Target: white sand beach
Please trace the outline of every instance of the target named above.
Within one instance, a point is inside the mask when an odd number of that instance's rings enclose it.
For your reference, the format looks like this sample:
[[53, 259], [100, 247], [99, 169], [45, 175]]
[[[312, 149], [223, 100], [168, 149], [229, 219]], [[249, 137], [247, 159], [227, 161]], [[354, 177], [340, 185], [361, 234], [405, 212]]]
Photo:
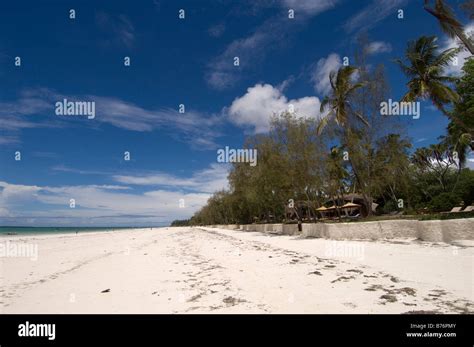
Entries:
[[474, 246], [467, 244], [458, 246], [412, 241], [406, 239], [386, 241], [336, 241], [320, 239], [305, 239], [295, 236], [276, 236], [259, 233], [206, 228], [153, 228], [91, 233], [31, 236], [1, 236], [0, 243], [27, 243], [38, 247], [37, 261], [24, 257], [0, 257], [0, 313], [401, 313], [425, 311], [443, 313], [473, 313]]

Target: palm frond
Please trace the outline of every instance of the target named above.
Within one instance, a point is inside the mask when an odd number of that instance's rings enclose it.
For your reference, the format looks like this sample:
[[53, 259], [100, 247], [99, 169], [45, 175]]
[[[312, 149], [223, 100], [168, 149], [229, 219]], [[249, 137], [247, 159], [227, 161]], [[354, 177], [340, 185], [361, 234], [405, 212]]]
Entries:
[[318, 124], [317, 129], [317, 134], [320, 135], [329, 122], [329, 114], [322, 118], [321, 118]]

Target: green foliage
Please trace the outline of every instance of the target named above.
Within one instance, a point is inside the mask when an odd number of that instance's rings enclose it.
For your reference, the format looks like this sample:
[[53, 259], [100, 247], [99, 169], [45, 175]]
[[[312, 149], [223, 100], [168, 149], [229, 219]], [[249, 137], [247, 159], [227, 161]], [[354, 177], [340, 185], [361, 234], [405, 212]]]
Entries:
[[463, 68], [463, 74], [456, 84], [456, 90], [460, 97], [459, 101], [455, 103], [453, 110], [450, 114], [451, 120], [448, 126], [448, 133], [443, 139], [444, 143], [448, 145], [451, 151], [457, 151], [461, 165], [461, 166], [465, 166], [468, 150], [474, 150], [474, 63], [474, 58], [471, 59], [467, 60]]
[[184, 219], [182, 220], [174, 220], [171, 224], [172, 227], [175, 227], [186, 226], [190, 225], [190, 220], [188, 219]]
[[[450, 120], [448, 134], [440, 143], [413, 150], [398, 122], [380, 115], [380, 102], [386, 100], [388, 88], [383, 66], [372, 67], [367, 61], [367, 39], [361, 38], [356, 58], [357, 67], [343, 67], [329, 75], [332, 91], [323, 101], [321, 111], [328, 110], [328, 116], [319, 120], [309, 119], [288, 113], [273, 116], [269, 133], [247, 137], [243, 148], [257, 149], [259, 163], [253, 167], [245, 163], [234, 163], [228, 177], [230, 190], [217, 192], [209, 199], [207, 204], [187, 222], [191, 225], [230, 224], [243, 224], [257, 222], [280, 222], [285, 220], [289, 198], [306, 207], [312, 220], [316, 218], [315, 210], [329, 200], [341, 201], [348, 192], [361, 194], [367, 207], [375, 200], [379, 205], [378, 212], [387, 213], [403, 210], [404, 214], [450, 211], [453, 206], [474, 204], [474, 171], [463, 167], [469, 148], [473, 146], [471, 134], [474, 123], [474, 59], [468, 60], [463, 69], [464, 74], [455, 84], [455, 91], [449, 86], [456, 80], [444, 74], [444, 69], [458, 50], [452, 49], [439, 53], [435, 37], [423, 37], [408, 44], [405, 61], [397, 60], [402, 69], [410, 79], [404, 101], [429, 98]], [[448, 214], [440, 214], [433, 218], [447, 218]], [[176, 221], [172, 223], [180, 226], [183, 221]], [[398, 205], [403, 200], [403, 209]], [[449, 112], [446, 105], [452, 105]]]
[[461, 212], [451, 213], [433, 214], [425, 215], [421, 216], [420, 220], [444, 220], [455, 219], [470, 218], [474, 218], [474, 211], [470, 211], [472, 212]]
[[466, 205], [472, 205], [474, 202], [474, 171], [467, 169], [463, 169], [460, 173], [456, 184], [453, 189], [453, 193], [460, 197], [460, 198], [464, 203]]
[[445, 114], [449, 116], [445, 108], [445, 105], [459, 100], [459, 95], [448, 86], [445, 82], [454, 82], [455, 78], [445, 75], [444, 70], [460, 50], [455, 48], [451, 48], [438, 53], [439, 46], [436, 43], [437, 39], [434, 35], [429, 37], [423, 36], [416, 40], [410, 41], [406, 49], [405, 60], [397, 59], [396, 62], [404, 73], [409, 79], [407, 84], [408, 92], [403, 96], [402, 101], [409, 102], [429, 98], [437, 108]]
[[459, 206], [462, 202], [460, 197], [456, 194], [451, 192], [443, 192], [432, 199], [429, 206], [432, 211], [436, 212], [449, 211], [454, 207]]

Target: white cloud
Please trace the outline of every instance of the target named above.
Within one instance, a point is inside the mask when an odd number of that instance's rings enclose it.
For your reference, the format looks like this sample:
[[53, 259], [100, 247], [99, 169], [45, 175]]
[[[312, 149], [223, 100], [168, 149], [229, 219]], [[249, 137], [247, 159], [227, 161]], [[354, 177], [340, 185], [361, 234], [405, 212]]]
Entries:
[[[446, 67], [445, 71], [448, 75], [457, 76], [462, 75], [462, 68], [467, 58], [472, 57], [469, 51], [463, 48], [457, 55], [457, 65], [450, 64]], [[455, 39], [451, 38], [447, 38], [442, 44], [441, 51], [452, 48], [456, 48], [459, 47], [464, 48], [464, 45], [456, 37]], [[474, 23], [470, 23], [469, 25], [465, 27], [465, 31], [466, 35], [472, 35], [474, 38]]]
[[241, 97], [235, 99], [231, 105], [226, 111], [231, 121], [236, 125], [248, 127], [253, 127], [254, 133], [263, 133], [269, 130], [270, 121], [272, 116], [289, 110], [289, 104], [293, 105], [295, 113], [301, 117], [319, 117], [320, 101], [317, 97], [306, 97], [290, 100], [278, 89], [269, 84], [257, 84], [253, 87], [248, 88], [246, 94]]
[[326, 58], [321, 58], [317, 63], [315, 67], [311, 76], [311, 80], [314, 84], [315, 90], [321, 94], [325, 95], [329, 93], [331, 89], [329, 75], [331, 71], [337, 71], [342, 64], [340, 56], [336, 53], [332, 53]]
[[26, 196], [28, 197], [37, 195], [36, 194], [41, 188], [37, 186], [15, 185], [11, 185], [0, 181], [0, 188], [2, 188], [1, 195], [2, 200], [10, 200], [10, 201], [14, 200], [21, 199]]
[[[216, 163], [208, 168], [197, 172], [188, 178], [179, 178], [172, 175], [161, 173], [153, 175], [137, 176], [117, 176], [113, 177], [117, 182], [143, 186], [161, 186], [157, 189], [147, 189], [138, 191], [132, 187], [119, 185], [33, 186], [14, 184], [0, 181], [0, 223], [5, 224], [12, 222], [17, 225], [37, 224], [40, 219], [44, 225], [120, 225], [146, 225], [162, 223], [168, 223], [175, 219], [189, 218], [199, 209], [205, 205], [212, 192], [227, 187], [227, 167]], [[69, 208], [70, 199], [75, 199], [76, 208]], [[179, 207], [180, 199], [184, 199], [184, 208]]]
[[[305, 28], [305, 22], [310, 18], [334, 7], [339, 0], [281, 0], [275, 3], [284, 8], [293, 8], [296, 12], [295, 18], [288, 26], [288, 18], [284, 16], [279, 15], [268, 19], [254, 30], [251, 34], [231, 42], [223, 51], [208, 64], [205, 75], [205, 79], [212, 88], [219, 90], [227, 89], [235, 85], [241, 78], [243, 71], [251, 71], [261, 64], [265, 56], [273, 50], [285, 45], [296, 31]], [[260, 3], [252, 0], [252, 4], [257, 8], [266, 8], [268, 4], [264, 2]], [[233, 65], [233, 61], [234, 57], [239, 57], [241, 65], [237, 67]]]
[[296, 12], [301, 11], [309, 15], [314, 15], [332, 8], [340, 1], [336, 0], [317, 0], [319, 1], [311, 0], [283, 0], [282, 3], [283, 6], [294, 9]]
[[[206, 74], [207, 83], [212, 87], [219, 90], [227, 89], [235, 84], [240, 78], [239, 71], [250, 68], [259, 62], [264, 55], [265, 49], [269, 42], [273, 40], [271, 32], [268, 28], [260, 28], [250, 36], [236, 40], [226, 47], [222, 54], [213, 59], [208, 66], [208, 70]], [[239, 66], [234, 66], [234, 58], [239, 57]], [[268, 24], [273, 26], [271, 21], [267, 21]], [[275, 38], [277, 36], [275, 31]]]
[[389, 43], [381, 41], [374, 41], [369, 44], [366, 49], [368, 54], [374, 54], [391, 52], [392, 51], [392, 47]]
[[174, 109], [166, 108], [146, 109], [135, 104], [116, 98], [91, 95], [79, 96], [70, 96], [61, 94], [47, 88], [24, 90], [16, 101], [0, 103], [0, 128], [9, 132], [0, 142], [18, 142], [18, 131], [27, 128], [50, 127], [66, 127], [79, 118], [71, 118], [59, 117], [54, 114], [54, 105], [57, 101], [61, 101], [65, 98], [69, 100], [96, 101], [96, 117], [92, 120], [84, 121], [82, 125], [95, 125], [99, 122], [106, 123], [122, 129], [141, 132], [148, 132], [160, 129], [167, 131], [170, 135], [189, 143], [195, 148], [202, 149], [216, 148], [215, 139], [220, 135], [216, 130], [222, 120], [218, 116], [204, 114], [194, 110], [187, 110], [183, 115]]
[[279, 91], [284, 92], [289, 86], [290, 85], [295, 81], [295, 77], [292, 75], [287, 78], [287, 79], [283, 81], [275, 87], [279, 90]]
[[403, 7], [409, 0], [373, 0], [371, 3], [353, 16], [344, 24], [344, 29], [349, 32], [357, 30], [365, 29], [366, 30], [374, 26], [384, 19], [388, 16], [393, 15], [396, 19], [397, 11], [398, 9]]
[[0, 218], [3, 217], [10, 217], [12, 216], [10, 212], [5, 208], [4, 207], [0, 207]]
[[195, 190], [201, 192], [211, 193], [228, 187], [227, 177], [229, 171], [229, 167], [225, 165], [214, 163], [209, 168], [196, 172], [190, 177], [180, 177], [161, 172], [143, 175], [114, 175], [113, 179], [117, 182], [130, 185], [145, 185], [152, 186], [173, 187], [176, 189], [186, 189]]
[[18, 136], [16, 135], [10, 135], [6, 136], [0, 136], [0, 145], [13, 144], [17, 144], [21, 142]]
[[174, 136], [178, 130], [180, 136], [177, 139], [183, 138], [197, 148], [215, 148], [214, 140], [218, 135], [215, 129], [220, 121], [217, 116], [211, 115], [206, 115], [193, 110], [186, 110], [185, 114], [180, 114], [177, 110], [168, 108], [162, 108], [154, 110], [148, 110], [133, 104], [115, 98], [92, 96], [88, 97], [96, 102], [97, 121], [108, 123], [123, 129], [135, 131], [152, 131], [159, 128], [166, 130]]
[[21, 92], [18, 99], [12, 102], [0, 102], [0, 129], [2, 132], [2, 136], [0, 136], [0, 144], [4, 145], [9, 144], [17, 144], [21, 142], [19, 134], [21, 129], [46, 128], [62, 127], [63, 125], [59, 119], [49, 119], [36, 116], [41, 113], [46, 113], [51, 114], [54, 110], [53, 105], [50, 100], [51, 92], [47, 89], [39, 88], [37, 89], [26, 89]]

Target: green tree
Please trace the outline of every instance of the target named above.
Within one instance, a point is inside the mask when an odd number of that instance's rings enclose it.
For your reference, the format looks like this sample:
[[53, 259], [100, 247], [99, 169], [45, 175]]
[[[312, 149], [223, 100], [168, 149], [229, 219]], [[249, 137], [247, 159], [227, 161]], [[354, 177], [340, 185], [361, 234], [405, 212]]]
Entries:
[[460, 98], [458, 102], [456, 102], [452, 111], [452, 117], [455, 117], [461, 120], [461, 123], [452, 121], [451, 120], [448, 126], [448, 133], [442, 140], [449, 146], [452, 151], [457, 151], [460, 163], [460, 169], [465, 165], [467, 154], [469, 150], [474, 150], [473, 134], [474, 130], [474, 59], [468, 59], [463, 66], [463, 75], [456, 83], [456, 90]]
[[410, 197], [409, 168], [410, 164], [409, 155], [409, 151], [412, 147], [410, 142], [399, 134], [388, 134], [377, 141], [375, 157], [375, 169], [377, 180], [378, 196], [387, 202], [386, 195], [389, 201], [393, 201], [392, 206], [398, 206], [398, 201], [400, 198], [404, 200], [404, 208], [406, 203], [410, 204]]
[[[352, 157], [355, 156], [358, 150], [354, 140], [357, 134], [351, 125], [351, 116], [355, 116], [358, 122], [368, 126], [368, 122], [360, 112], [353, 107], [353, 98], [357, 91], [367, 84], [364, 82], [354, 82], [358, 68], [351, 66], [342, 67], [337, 71], [331, 71], [329, 77], [331, 88], [330, 95], [326, 96], [321, 104], [320, 109], [321, 113], [327, 112], [326, 116], [322, 118], [318, 126], [318, 134], [321, 134], [323, 129], [328, 125], [330, 121], [335, 121], [336, 125], [342, 130], [341, 136], [341, 146], [348, 149], [352, 170], [359, 187], [364, 187], [364, 182], [361, 173], [353, 162]], [[371, 202], [365, 191], [361, 190], [370, 215], [371, 212]]]
[[[346, 129], [346, 134], [349, 134], [350, 130], [347, 126], [348, 124], [351, 107], [350, 97], [356, 92], [356, 90], [364, 86], [364, 83], [353, 83], [354, 74], [357, 72], [357, 68], [350, 66], [340, 67], [339, 71], [331, 71], [329, 77], [331, 87], [331, 91], [330, 95], [324, 98], [320, 106], [320, 111], [323, 115], [327, 111], [327, 115], [321, 119], [318, 128], [319, 135], [329, 122], [329, 121], [334, 120], [336, 124]], [[368, 124], [364, 117], [360, 113], [356, 112], [355, 113], [359, 120], [366, 124]]]
[[[444, 74], [444, 69], [451, 61], [457, 53], [457, 49], [451, 48], [438, 53], [438, 46], [436, 43], [437, 38], [433, 36], [429, 37], [423, 36], [416, 40], [409, 42], [405, 55], [406, 63], [399, 58], [395, 61], [410, 80], [407, 84], [408, 92], [403, 96], [402, 101], [407, 102], [412, 102], [421, 99], [430, 99], [437, 108], [447, 116], [451, 118], [451, 114], [445, 109], [445, 105], [459, 100], [459, 95], [445, 84], [453, 82], [457, 79]], [[457, 117], [452, 117], [453, 121], [460, 122]]]
[[[471, 54], [474, 54], [474, 44], [471, 39], [464, 32], [464, 26], [459, 22], [454, 13], [452, 9], [445, 0], [424, 0], [424, 9], [438, 20], [442, 31], [452, 38], [457, 37], [465, 46], [469, 50]], [[471, 5], [467, 3], [463, 5], [467, 10]]]

